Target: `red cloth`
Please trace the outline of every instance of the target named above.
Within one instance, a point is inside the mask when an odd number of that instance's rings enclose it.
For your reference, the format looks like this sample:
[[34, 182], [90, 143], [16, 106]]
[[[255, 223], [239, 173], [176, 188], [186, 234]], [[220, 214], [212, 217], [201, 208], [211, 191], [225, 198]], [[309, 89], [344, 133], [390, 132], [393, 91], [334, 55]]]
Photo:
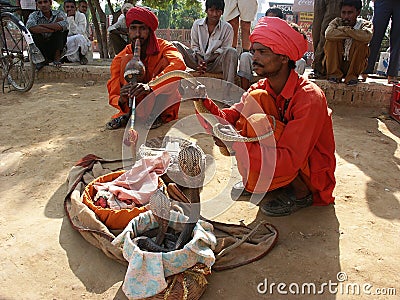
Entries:
[[[260, 142], [244, 143], [234, 143], [233, 147], [238, 163], [238, 168], [243, 178], [247, 190], [259, 193], [268, 191], [289, 184], [299, 173], [313, 192], [314, 205], [327, 205], [334, 202], [333, 192], [335, 185], [335, 179], [334, 174], [336, 165], [335, 154], [335, 146], [331, 116], [331, 111], [327, 106], [325, 95], [317, 85], [299, 76], [293, 69], [280, 95], [276, 95], [270, 86], [266, 78], [251, 86], [249, 90], [261, 108], [256, 108], [249, 113], [243, 113], [248, 116], [261, 113], [268, 115], [278, 115], [277, 126], [275, 133], [276, 148], [273, 141], [268, 138]], [[249, 93], [245, 93], [240, 102], [229, 108], [221, 110], [210, 100], [203, 101], [205, 105], [213, 114], [225, 119], [243, 133], [250, 132], [239, 111], [250, 111], [244, 104]], [[269, 97], [275, 102], [276, 107], [274, 110], [263, 102], [269, 102]], [[282, 116], [286, 100], [290, 100], [284, 116]], [[258, 181], [264, 185], [261, 186], [254, 183]], [[255, 133], [246, 133], [249, 137]], [[253, 131], [257, 131], [257, 125]], [[271, 178], [271, 170], [274, 170]], [[261, 134], [258, 130], [257, 135]]]
[[[146, 83], [168, 72], [175, 70], [185, 70], [186, 67], [182, 56], [176, 48], [169, 42], [161, 39], [156, 39], [161, 51], [156, 54], [147, 56], [143, 61], [146, 70], [143, 82]], [[155, 93], [164, 94], [168, 97], [165, 104], [166, 107], [161, 115], [164, 123], [178, 118], [178, 112], [180, 103], [176, 100], [181, 98], [177, 88], [171, 88], [171, 85], [166, 85], [177, 80], [177, 78], [172, 78], [152, 88], [155, 92], [146, 97], [146, 105], [137, 106], [144, 99], [140, 98], [136, 98], [136, 102], [137, 108], [136, 113], [137, 117], [147, 119], [154, 106], [155, 97]], [[127, 113], [129, 111], [124, 111], [119, 107], [118, 102], [120, 95], [120, 89], [122, 85], [127, 84], [123, 76], [126, 63], [133, 57], [132, 45], [130, 44], [113, 59], [110, 67], [111, 79], [107, 82], [107, 86], [109, 97], [109, 104], [120, 111], [111, 118], [115, 118]]]
[[158, 27], [158, 20], [155, 14], [148, 9], [141, 7], [135, 6], [128, 11], [125, 18], [128, 30], [133, 21], [138, 21], [143, 23], [150, 28], [149, 39], [149, 43], [147, 47], [146, 54], [151, 55], [158, 53], [160, 51], [155, 32]]
[[293, 29], [287, 22], [277, 17], [262, 17], [258, 22], [250, 36], [251, 43], [259, 43], [270, 48], [275, 54], [280, 54], [288, 56], [291, 60], [296, 61], [303, 57], [308, 48], [308, 44], [307, 41], [302, 34]]

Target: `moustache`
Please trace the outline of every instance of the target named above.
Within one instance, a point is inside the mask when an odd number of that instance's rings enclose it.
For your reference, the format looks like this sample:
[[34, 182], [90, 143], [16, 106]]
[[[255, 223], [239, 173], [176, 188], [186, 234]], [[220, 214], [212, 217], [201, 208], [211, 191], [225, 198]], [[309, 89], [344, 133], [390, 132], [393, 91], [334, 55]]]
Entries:
[[136, 41], [137, 38], [139, 40], [141, 45], [143, 44], [144, 39], [143, 39], [139, 37], [131, 39], [131, 41], [134, 45]]
[[259, 67], [263, 67], [265, 66], [257, 62], [253, 62], [252, 65], [253, 67], [257, 66]]

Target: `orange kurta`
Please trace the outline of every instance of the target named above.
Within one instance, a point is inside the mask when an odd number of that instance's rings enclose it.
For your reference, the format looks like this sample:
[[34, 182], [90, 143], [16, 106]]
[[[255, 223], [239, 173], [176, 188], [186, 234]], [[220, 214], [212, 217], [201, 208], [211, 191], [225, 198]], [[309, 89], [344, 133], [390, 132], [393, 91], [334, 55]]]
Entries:
[[249, 92], [244, 94], [241, 101], [230, 108], [221, 110], [210, 100], [204, 100], [205, 106], [214, 114], [233, 124], [242, 135], [250, 137], [259, 136], [269, 131], [274, 117], [276, 122], [274, 135], [259, 142], [243, 143], [234, 142], [233, 147], [238, 165], [238, 169], [243, 178], [247, 190], [257, 193], [263, 193], [289, 184], [299, 174], [309, 186], [313, 194], [313, 205], [326, 205], [334, 202], [333, 191], [335, 184], [334, 174], [336, 163], [334, 154], [335, 148], [331, 112], [327, 105], [325, 96], [320, 88], [311, 82], [305, 79], [292, 70], [284, 88], [280, 94], [276, 95], [270, 86], [267, 79], [263, 79], [250, 87]]
[[[160, 52], [156, 54], [147, 57], [143, 62], [146, 69], [145, 77], [142, 83], [147, 83], [156, 78], [164, 74], [174, 70], [185, 70], [186, 67], [182, 56], [176, 48], [169, 42], [158, 38], [157, 41], [160, 48]], [[137, 117], [147, 119], [151, 112], [158, 95], [164, 96], [165, 103], [162, 104], [164, 109], [161, 115], [163, 122], [168, 122], [178, 118], [178, 113], [180, 102], [180, 95], [176, 87], [178, 86], [161, 88], [178, 79], [174, 78], [166, 81], [152, 88], [155, 92], [146, 97], [145, 105], [140, 106], [138, 105], [144, 98], [136, 98], [136, 104], [137, 108], [136, 113]], [[107, 82], [107, 86], [109, 97], [109, 104], [120, 111], [111, 118], [116, 118], [129, 112], [123, 110], [118, 104], [118, 100], [120, 96], [120, 88], [127, 83], [123, 76], [126, 63], [131, 59], [133, 55], [131, 43], [126, 48], [117, 55], [113, 60], [110, 67], [111, 79]]]

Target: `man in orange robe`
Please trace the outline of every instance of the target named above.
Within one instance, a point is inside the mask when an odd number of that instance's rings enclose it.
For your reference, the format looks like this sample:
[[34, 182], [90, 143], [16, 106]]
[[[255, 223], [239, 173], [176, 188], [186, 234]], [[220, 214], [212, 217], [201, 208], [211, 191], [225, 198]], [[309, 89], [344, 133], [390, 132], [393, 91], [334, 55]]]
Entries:
[[[147, 9], [142, 7], [135, 7], [130, 9], [126, 15], [126, 23], [129, 30], [129, 36], [131, 43], [114, 58], [110, 67], [111, 77], [107, 84], [110, 105], [118, 109], [118, 113], [112, 116], [112, 120], [105, 125], [109, 129], [116, 129], [126, 125], [129, 117], [128, 97], [135, 97], [136, 109], [136, 117], [140, 121], [145, 121], [148, 127], [155, 128], [178, 118], [178, 112], [181, 98], [176, 85], [165, 87], [165, 86], [177, 79], [169, 79], [154, 87], [154, 93], [147, 83], [156, 78], [168, 72], [175, 70], [185, 70], [186, 67], [182, 56], [176, 48], [169, 42], [156, 37], [154, 33], [158, 26], [158, 20], [154, 13]], [[145, 67], [144, 80], [135, 84], [127, 83], [124, 77], [125, 66], [133, 56], [134, 42], [139, 37], [141, 48], [140, 58]], [[145, 99], [145, 105], [138, 105], [138, 104]]]
[[[260, 136], [272, 132], [271, 136], [256, 142], [223, 142], [215, 138], [217, 145], [233, 149], [242, 181], [234, 185], [232, 192], [234, 196], [267, 193], [266, 201], [260, 204], [261, 211], [270, 216], [279, 216], [288, 215], [299, 209], [312, 205], [327, 205], [334, 202], [333, 192], [335, 185], [334, 173], [336, 164], [334, 153], [335, 147], [331, 115], [324, 93], [317, 85], [298, 75], [295, 71], [295, 62], [302, 57], [307, 49], [307, 42], [304, 35], [279, 18], [263, 17], [259, 21], [250, 37], [252, 45], [254, 71], [265, 78], [252, 85], [242, 97], [241, 101], [229, 108], [220, 110], [210, 99], [203, 100], [204, 105], [215, 115], [234, 126], [241, 135], [248, 137]], [[206, 128], [210, 126], [203, 122]]]

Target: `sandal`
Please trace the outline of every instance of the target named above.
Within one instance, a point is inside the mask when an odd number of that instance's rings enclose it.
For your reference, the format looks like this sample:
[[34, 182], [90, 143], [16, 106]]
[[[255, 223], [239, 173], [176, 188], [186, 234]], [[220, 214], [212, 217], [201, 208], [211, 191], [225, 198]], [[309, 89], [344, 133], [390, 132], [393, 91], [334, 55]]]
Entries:
[[48, 65], [49, 64], [45, 61], [43, 62], [37, 63], [35, 66], [36, 70], [39, 71], [44, 67]]
[[330, 77], [329, 79], [328, 77], [328, 82], [337, 84], [340, 83], [340, 79], [334, 77]]
[[88, 59], [84, 56], [83, 55], [80, 59], [80, 61], [79, 61], [81, 65], [85, 65], [88, 64]]
[[115, 118], [111, 120], [107, 123], [106, 122], [106, 127], [108, 130], [112, 130], [117, 129], [121, 127], [126, 125], [128, 123], [129, 117], [128, 115], [122, 115], [122, 116]]
[[389, 76], [388, 77], [388, 84], [397, 84], [400, 82], [395, 78], [397, 77]]
[[322, 79], [325, 77], [322, 74], [317, 71], [313, 71], [309, 74], [308, 75], [308, 79]]
[[253, 194], [245, 189], [244, 185], [242, 181], [240, 181], [233, 185], [233, 186], [231, 190], [231, 195], [232, 199], [236, 199], [240, 197], [249, 197]]
[[155, 129], [163, 125], [163, 122], [161, 117], [160, 116], [158, 117], [153, 121], [152, 121], [154, 117], [150, 116], [148, 120], [145, 124], [145, 127], [148, 129]]
[[356, 79], [352, 79], [345, 84], [348, 86], [354, 86], [358, 84], [358, 80]]
[[163, 122], [161, 117], [157, 117], [156, 119], [151, 126], [150, 129], [155, 129], [161, 126], [162, 126]]
[[293, 189], [288, 187], [289, 188], [283, 188], [280, 194], [274, 199], [261, 205], [260, 209], [265, 215], [273, 217], [284, 216], [289, 215], [298, 210], [312, 205], [313, 201], [312, 194], [300, 199], [296, 199]]
[[52, 61], [54, 62], [52, 63], [54, 67], [59, 68], [57, 69], [61, 68], [62, 64], [62, 62], [57, 60], [54, 60], [56, 61]]

